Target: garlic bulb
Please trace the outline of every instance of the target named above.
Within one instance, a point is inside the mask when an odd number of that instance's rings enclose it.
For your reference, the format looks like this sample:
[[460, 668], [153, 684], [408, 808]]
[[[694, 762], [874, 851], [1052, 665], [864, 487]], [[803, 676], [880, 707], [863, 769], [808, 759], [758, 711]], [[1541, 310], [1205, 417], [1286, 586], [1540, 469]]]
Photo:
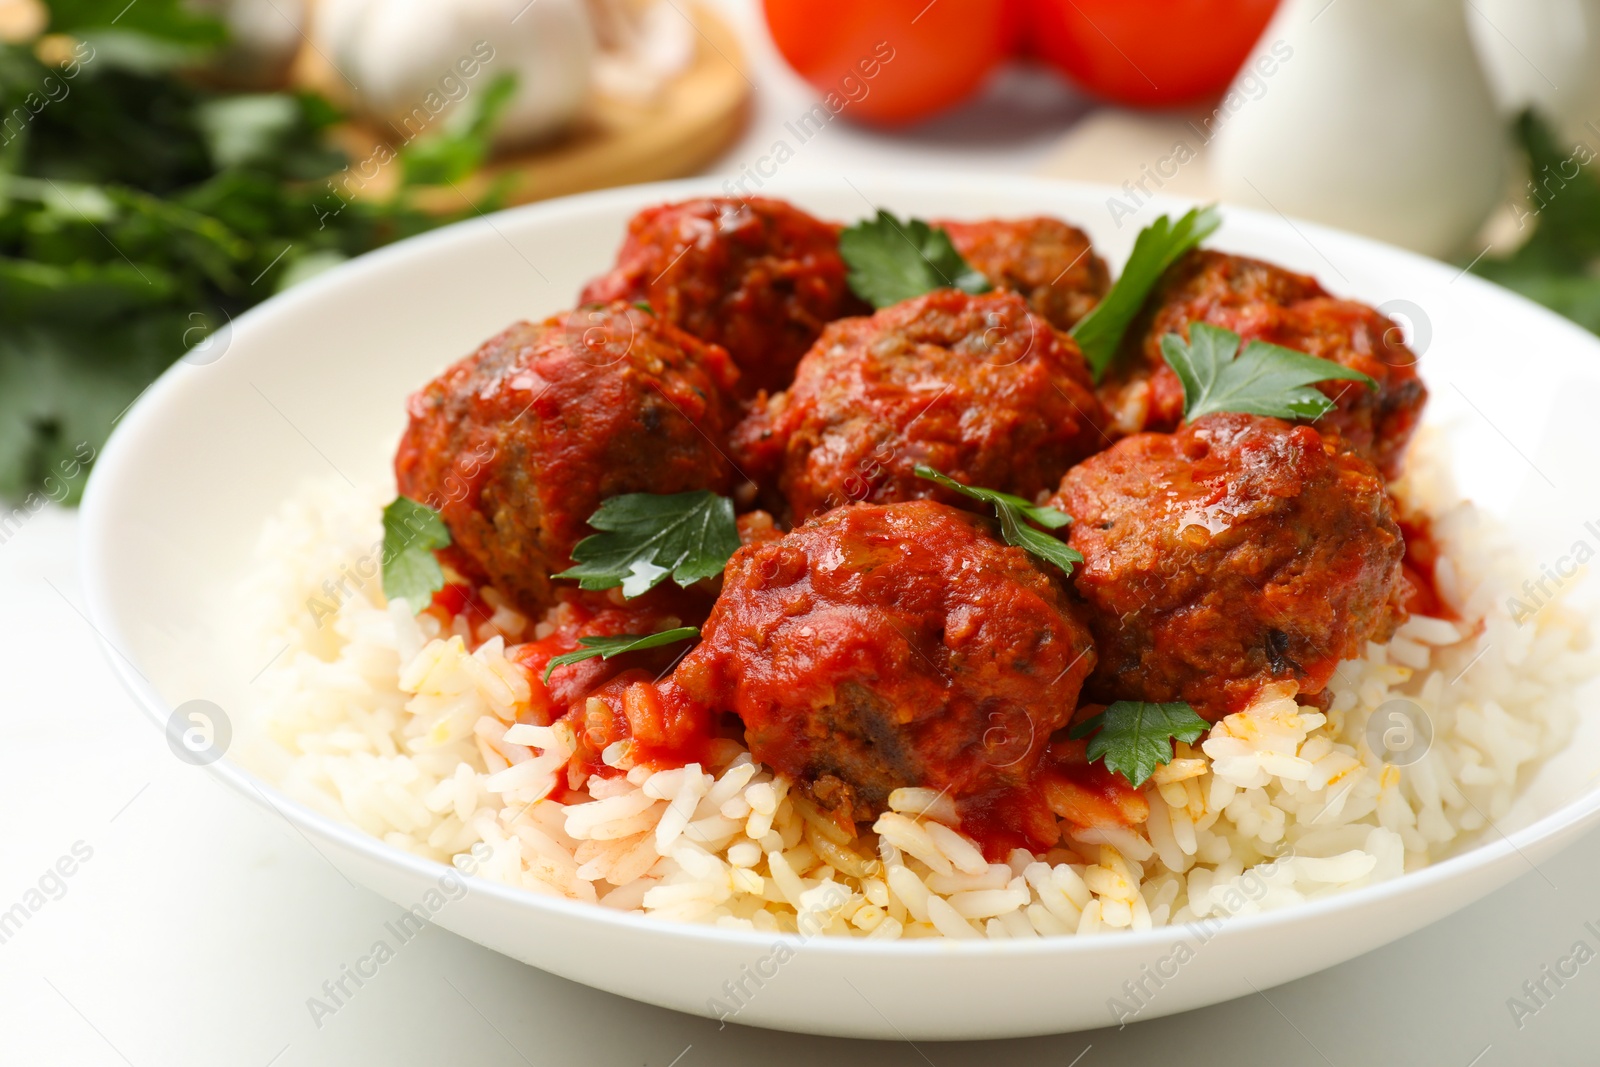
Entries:
[[589, 93], [595, 46], [584, 0], [320, 0], [313, 32], [316, 45], [352, 90], [355, 105], [405, 140], [418, 135], [437, 121], [445, 121], [453, 105], [484, 88], [504, 72], [517, 76], [517, 91], [495, 128], [497, 145], [525, 144], [564, 130], [579, 113]]
[[1468, 23], [1499, 105], [1510, 115], [1532, 106], [1557, 125], [1559, 134], [1568, 142], [1586, 141], [1595, 135], [1586, 125], [1600, 118], [1600, 15], [1600, 0], [1548, 0], [1532, 5], [1523, 0], [1476, 0], [1468, 6]]
[[694, 26], [667, 0], [650, 0], [642, 5], [636, 0], [588, 0], [588, 7], [601, 50], [595, 68], [595, 88], [603, 95], [644, 104], [659, 92], [664, 85], [693, 62], [695, 51]]
[[1431, 256], [1446, 257], [1463, 251], [1505, 189], [1505, 131], [1469, 36], [1463, 3], [1454, 0], [1284, 0], [1218, 113], [1220, 127], [1208, 153], [1214, 187], [1226, 201], [1351, 229]]

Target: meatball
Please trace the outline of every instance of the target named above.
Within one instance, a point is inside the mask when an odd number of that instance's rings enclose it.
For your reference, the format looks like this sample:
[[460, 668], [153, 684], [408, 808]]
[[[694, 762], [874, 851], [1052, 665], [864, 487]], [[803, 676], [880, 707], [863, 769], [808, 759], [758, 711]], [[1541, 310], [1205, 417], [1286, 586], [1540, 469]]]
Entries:
[[580, 302], [645, 301], [667, 319], [697, 337], [726, 347], [740, 371], [745, 392], [782, 389], [791, 381], [797, 363], [830, 320], [871, 310], [846, 287], [847, 269], [838, 252], [838, 226], [817, 219], [784, 202], [767, 199], [708, 198], [648, 208], [633, 217], [613, 271], [588, 283]]
[[1267, 683], [1294, 681], [1302, 698], [1320, 695], [1340, 660], [1358, 656], [1367, 640], [1384, 641], [1403, 617], [1401, 569], [1405, 546], [1379, 471], [1336, 437], [1325, 437], [1312, 427], [1259, 416], [1224, 413], [1205, 416], [1175, 433], [1132, 435], [1068, 472], [1051, 503], [1075, 517], [1069, 543], [1084, 556], [1073, 583], [1089, 607], [1100, 662], [1087, 690], [1095, 700], [1187, 701], [1210, 722], [1241, 709]]
[[829, 512], [776, 541], [745, 546], [733, 556], [700, 644], [680, 663], [673, 678], [690, 696], [716, 710], [734, 712], [743, 722], [753, 756], [790, 778], [844, 825], [882, 812], [893, 789], [917, 785], [945, 791], [959, 801], [1026, 783], [1053, 733], [1068, 721], [1095, 656], [1087, 628], [1058, 580], [1026, 552], [995, 541], [985, 519], [929, 500], [883, 505], [852, 505]]
[[1398, 325], [1369, 305], [1330, 297], [1313, 278], [1244, 257], [1204, 250], [1191, 253], [1169, 270], [1140, 323], [1129, 333], [1128, 350], [1101, 386], [1101, 396], [1120, 430], [1173, 430], [1182, 419], [1184, 398], [1181, 383], [1162, 357], [1159, 345], [1164, 334], [1175, 332], [1187, 337], [1190, 322], [1199, 321], [1231, 330], [1247, 341], [1258, 340], [1296, 349], [1366, 373], [1380, 383], [1376, 392], [1355, 381], [1331, 380], [1317, 386], [1337, 403], [1316, 425], [1335, 431], [1391, 478], [1398, 475], [1407, 444], [1421, 416], [1427, 393], [1415, 370], [1416, 356], [1403, 343]]
[[976, 296], [943, 289], [860, 318], [832, 323], [801, 364], [793, 387], [754, 410], [735, 431], [735, 452], [751, 476], [773, 488], [795, 522], [848, 502], [882, 502], [931, 497], [966, 507], [971, 502], [914, 475], [914, 466], [925, 463], [963, 482], [1033, 497], [1054, 489], [1068, 466], [1111, 443], [1102, 430], [1106, 417], [1095, 395], [1085, 361], [1074, 343], [1030, 311], [1020, 295], [1003, 291]]
[[972, 222], [941, 221], [934, 224], [946, 231], [959, 253], [997, 287], [1022, 294], [1034, 311], [1061, 331], [1069, 330], [1097, 304], [1110, 287], [1110, 276], [1104, 261], [1093, 252], [1088, 236], [1080, 229], [1048, 216], [1021, 219]]
[[551, 602], [551, 575], [569, 566], [572, 547], [589, 532], [587, 520], [605, 498], [628, 492], [728, 491], [734, 474], [723, 452], [737, 374], [723, 349], [699, 341], [645, 311], [620, 303], [510, 327], [409, 398], [409, 421], [394, 463], [400, 493], [439, 509], [456, 545], [494, 585], [528, 611], [537, 611]]

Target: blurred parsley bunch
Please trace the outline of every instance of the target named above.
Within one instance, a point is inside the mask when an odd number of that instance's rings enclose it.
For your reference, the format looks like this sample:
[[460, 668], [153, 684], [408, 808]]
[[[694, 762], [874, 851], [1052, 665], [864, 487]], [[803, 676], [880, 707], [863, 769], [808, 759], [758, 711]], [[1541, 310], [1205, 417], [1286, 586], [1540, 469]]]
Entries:
[[[459, 181], [487, 156], [491, 124], [514, 86], [494, 85], [445, 128], [400, 150], [397, 191], [385, 200], [342, 199], [331, 182], [351, 162], [327, 138], [342, 116], [326, 99], [307, 93], [230, 94], [206, 88], [187, 73], [226, 40], [222, 25], [172, 0], [51, 0], [47, 33], [34, 42], [0, 45], [0, 500], [18, 500], [71, 460], [97, 452], [119, 417], [150, 381], [187, 350], [266, 297], [341, 260], [449, 221], [410, 203], [416, 185]], [[74, 479], [66, 502], [76, 501], [85, 479]]]
[[1474, 272], [1523, 295], [1600, 334], [1600, 179], [1590, 164], [1600, 156], [1600, 151], [1585, 142], [1563, 148], [1551, 127], [1531, 110], [1520, 115], [1514, 126], [1515, 137], [1528, 162], [1527, 203], [1518, 214], [1519, 227], [1534, 219], [1536, 227], [1530, 237], [1510, 255], [1483, 259], [1474, 264]]

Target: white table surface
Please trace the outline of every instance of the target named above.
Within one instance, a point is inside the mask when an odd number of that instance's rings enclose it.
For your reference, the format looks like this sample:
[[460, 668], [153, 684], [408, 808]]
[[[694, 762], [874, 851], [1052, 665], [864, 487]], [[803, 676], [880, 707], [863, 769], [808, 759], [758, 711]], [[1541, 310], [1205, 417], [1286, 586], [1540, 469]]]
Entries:
[[[793, 1036], [716, 1023], [637, 1004], [541, 973], [432, 927], [406, 946], [335, 1015], [316, 1025], [305, 1003], [340, 966], [364, 953], [397, 908], [341, 879], [284, 820], [235, 796], [203, 770], [181, 763], [114, 680], [82, 615], [73, 513], [41, 512], [0, 547], [0, 720], [0, 913], [17, 903], [72, 848], [93, 853], [69, 878], [45, 883], [53, 895], [0, 944], [0, 1064], [287, 1067], [426, 1064], [699, 1067], [727, 1064], [1098, 1066], [1155, 1062], [1162, 1053], [1196, 1063], [1538, 1065], [1600, 1064], [1600, 960], [1589, 962], [1534, 1014], [1515, 1022], [1507, 1001], [1582, 940], [1600, 950], [1584, 923], [1600, 924], [1600, 835], [1595, 835], [1491, 897], [1401, 942], [1311, 978], [1217, 1007], [1113, 1030], [1007, 1042], [948, 1044], [870, 1043]], [[1010, 81], [990, 100], [913, 135], [885, 139], [834, 123], [789, 163], [795, 170], [898, 166], [1026, 171], [1042, 160], [1083, 107], [1024, 77]], [[783, 124], [810, 106], [805, 88], [777, 66], [750, 10], [730, 0], [762, 76], [751, 131], [717, 169], [732, 173], [767, 150]]]

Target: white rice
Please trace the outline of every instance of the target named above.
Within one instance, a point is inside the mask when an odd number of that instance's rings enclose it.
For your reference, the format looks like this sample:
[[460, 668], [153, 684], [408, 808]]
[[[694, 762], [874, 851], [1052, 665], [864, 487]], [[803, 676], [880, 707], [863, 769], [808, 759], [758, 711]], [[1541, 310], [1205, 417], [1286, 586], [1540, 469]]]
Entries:
[[[380, 534], [381, 493], [353, 494], [342, 483], [313, 485], [285, 505], [265, 532], [250, 595], [265, 622], [264, 648], [289, 647], [260, 680], [269, 737], [250, 759], [294, 797], [401, 848], [445, 863], [483, 841], [491, 851], [478, 873], [527, 889], [667, 919], [770, 932], [801, 930], [859, 937], [1029, 938], [1135, 929], [1281, 907], [1395, 877], [1426, 864], [1509, 811], [1521, 776], [1566, 741], [1576, 720], [1573, 690], [1596, 671], [1584, 618], [1556, 602], [1519, 627], [1504, 606], [1526, 570], [1483, 514], [1458, 499], [1424, 439], [1396, 491], [1411, 511], [1433, 516], [1439, 594], [1460, 622], [1414, 617], [1386, 644], [1340, 666], [1326, 715], [1295, 704], [1292, 691], [1264, 692], [1247, 710], [1222, 720], [1199, 747], [1186, 747], [1144, 787], [1151, 817], [1139, 827], [1085, 830], [1063, 825], [1062, 844], [1040, 857], [1020, 850], [993, 864], [956, 828], [954, 807], [930, 789], [899, 789], [871, 832], [852, 842], [731, 741], [707, 765], [589, 780], [587, 801], [565, 804], [548, 799], [576, 746], [570, 727], [516, 724], [530, 694], [527, 678], [505, 655], [506, 646], [548, 632], [487, 594], [496, 614], [475, 632], [459, 617], [452, 632], [383, 599], [377, 577], [360, 578]], [[1387, 765], [1366, 744], [1369, 716], [1397, 697], [1421, 707], [1434, 734], [1426, 754], [1406, 767]], [[627, 769], [626, 743], [607, 749], [607, 764]], [[318, 626], [311, 598], [328, 608], [343, 602]]]

